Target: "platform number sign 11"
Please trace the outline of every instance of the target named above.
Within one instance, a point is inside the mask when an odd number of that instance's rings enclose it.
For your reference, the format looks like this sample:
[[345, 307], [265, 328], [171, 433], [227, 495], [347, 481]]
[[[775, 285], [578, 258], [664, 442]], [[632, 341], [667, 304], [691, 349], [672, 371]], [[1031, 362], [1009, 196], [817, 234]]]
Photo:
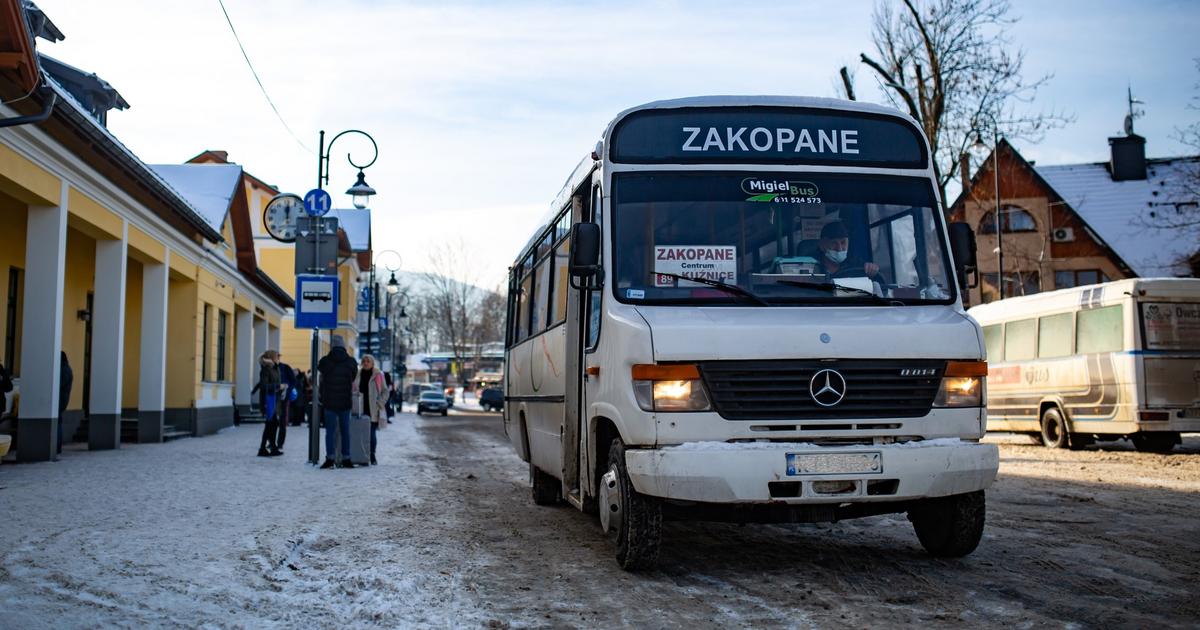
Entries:
[[311, 216], [318, 217], [324, 216], [331, 210], [332, 202], [330, 195], [322, 189], [314, 189], [307, 192], [304, 197], [304, 204], [306, 212]]

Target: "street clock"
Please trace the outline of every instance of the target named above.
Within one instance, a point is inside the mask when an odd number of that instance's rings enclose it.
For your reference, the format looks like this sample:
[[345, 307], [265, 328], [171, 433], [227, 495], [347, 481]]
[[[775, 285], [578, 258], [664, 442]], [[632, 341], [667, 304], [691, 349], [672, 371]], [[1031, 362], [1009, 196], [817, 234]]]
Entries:
[[287, 243], [295, 242], [297, 234], [297, 220], [305, 214], [304, 202], [297, 194], [283, 193], [273, 197], [264, 210], [263, 217], [263, 223], [270, 236], [276, 240]]

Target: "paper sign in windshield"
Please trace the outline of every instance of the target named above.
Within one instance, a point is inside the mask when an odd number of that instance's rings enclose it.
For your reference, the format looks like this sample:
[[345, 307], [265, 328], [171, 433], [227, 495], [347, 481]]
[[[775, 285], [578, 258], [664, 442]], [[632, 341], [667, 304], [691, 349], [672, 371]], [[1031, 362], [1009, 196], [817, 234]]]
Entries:
[[669, 246], [655, 246], [654, 255], [655, 287], [686, 286], [694, 284], [686, 281], [681, 281], [674, 276], [682, 276], [688, 278], [699, 278], [732, 284], [736, 284], [737, 272], [737, 257], [736, 246], [704, 245], [673, 245]]

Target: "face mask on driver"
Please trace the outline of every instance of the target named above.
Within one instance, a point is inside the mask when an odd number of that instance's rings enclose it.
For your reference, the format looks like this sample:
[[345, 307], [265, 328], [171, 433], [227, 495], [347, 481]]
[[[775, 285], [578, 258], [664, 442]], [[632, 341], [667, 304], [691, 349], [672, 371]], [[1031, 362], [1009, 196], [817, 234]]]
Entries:
[[832, 261], [839, 264], [845, 261], [849, 252], [845, 250], [826, 250], [825, 253], [828, 258]]

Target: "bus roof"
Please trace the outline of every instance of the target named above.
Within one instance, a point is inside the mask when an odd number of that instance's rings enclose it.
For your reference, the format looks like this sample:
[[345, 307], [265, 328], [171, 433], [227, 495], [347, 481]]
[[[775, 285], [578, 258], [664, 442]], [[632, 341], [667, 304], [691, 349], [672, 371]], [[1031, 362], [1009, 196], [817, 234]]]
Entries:
[[833, 110], [899, 118], [919, 132], [921, 128], [910, 116], [896, 109], [870, 103], [820, 97], [769, 95], [712, 95], [660, 100], [631, 107], [619, 113], [605, 128], [596, 152], [584, 155], [569, 176], [552, 202], [547, 212], [539, 221], [534, 232], [518, 252], [515, 261], [519, 262], [565, 205], [573, 192], [588, 177], [597, 165], [597, 158], [607, 153], [613, 131], [622, 120], [635, 113], [645, 111], [690, 108], [739, 107], [789, 107]]
[[1070, 288], [1005, 299], [975, 306], [968, 310], [968, 314], [982, 324], [1019, 319], [1040, 313], [1075, 309], [1079, 307], [1084, 292], [1089, 292], [1089, 301], [1098, 301], [1115, 296], [1132, 295], [1151, 298], [1188, 298], [1200, 301], [1200, 278], [1134, 278]]

